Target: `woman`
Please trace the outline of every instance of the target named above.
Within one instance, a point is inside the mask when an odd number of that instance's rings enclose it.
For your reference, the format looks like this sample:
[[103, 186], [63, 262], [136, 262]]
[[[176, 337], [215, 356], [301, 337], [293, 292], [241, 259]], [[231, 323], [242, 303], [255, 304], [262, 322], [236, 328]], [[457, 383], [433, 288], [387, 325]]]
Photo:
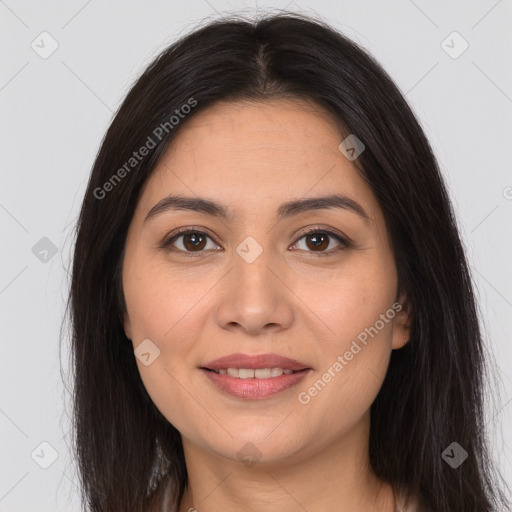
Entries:
[[501, 509], [506, 505], [487, 454], [483, 421], [484, 352], [470, 276], [447, 191], [427, 140], [401, 93], [380, 66], [363, 50], [324, 23], [289, 13], [252, 22], [236, 19], [216, 21], [189, 34], [160, 54], [133, 86], [108, 129], [92, 171], [78, 224], [70, 300], [73, 326], [75, 445], [86, 504], [92, 511], [297, 510], [482, 512]]

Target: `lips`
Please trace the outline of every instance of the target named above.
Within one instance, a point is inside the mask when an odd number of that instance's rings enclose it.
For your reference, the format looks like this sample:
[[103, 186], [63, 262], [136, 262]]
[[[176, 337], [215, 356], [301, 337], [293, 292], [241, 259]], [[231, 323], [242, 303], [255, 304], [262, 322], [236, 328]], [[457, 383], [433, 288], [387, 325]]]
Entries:
[[275, 354], [250, 355], [239, 353], [225, 356], [202, 365], [201, 368], [208, 370], [218, 371], [230, 368], [241, 369], [252, 369], [254, 370], [268, 368], [280, 368], [284, 370], [300, 371], [311, 368], [305, 364], [293, 359]]
[[257, 400], [265, 399], [282, 392], [299, 384], [312, 369], [299, 361], [275, 354], [265, 354], [252, 356], [245, 354], [232, 354], [207, 363], [199, 368], [208, 379], [221, 391], [237, 398]]

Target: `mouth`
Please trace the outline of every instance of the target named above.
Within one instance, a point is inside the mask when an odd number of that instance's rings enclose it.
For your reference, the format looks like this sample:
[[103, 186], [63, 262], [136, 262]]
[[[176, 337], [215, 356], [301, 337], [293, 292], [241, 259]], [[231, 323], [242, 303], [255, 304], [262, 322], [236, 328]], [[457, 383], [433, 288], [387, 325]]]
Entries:
[[265, 354], [257, 356], [252, 356], [244, 354], [235, 354], [215, 360], [198, 368], [201, 372], [222, 392], [238, 398], [255, 400], [268, 398], [296, 385], [313, 369], [304, 364], [292, 359], [274, 354]]
[[256, 369], [246, 368], [222, 368], [217, 370], [206, 368], [200, 368], [220, 375], [228, 375], [231, 377], [242, 379], [262, 379], [275, 378], [283, 375], [289, 375], [305, 371], [307, 369], [299, 370], [284, 369], [277, 367], [272, 368], [260, 368]]
[[[309, 368], [307, 365], [296, 360], [276, 354], [266, 354], [254, 355], [238, 353], [222, 357], [204, 364], [201, 368], [218, 372], [232, 370], [233, 376], [237, 376], [233, 370], [242, 371], [241, 378], [251, 378], [249, 370], [257, 371], [262, 375], [266, 375], [261, 372], [273, 371], [277, 374], [279, 369], [286, 373], [300, 371]], [[261, 378], [269, 378], [267, 376]]]

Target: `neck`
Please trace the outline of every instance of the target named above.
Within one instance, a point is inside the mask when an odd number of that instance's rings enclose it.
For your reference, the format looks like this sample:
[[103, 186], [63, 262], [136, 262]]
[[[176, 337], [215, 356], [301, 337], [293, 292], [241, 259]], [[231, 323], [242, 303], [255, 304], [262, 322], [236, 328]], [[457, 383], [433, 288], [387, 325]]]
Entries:
[[378, 479], [371, 469], [368, 455], [369, 413], [352, 430], [321, 449], [316, 448], [309, 453], [296, 454], [285, 460], [272, 461], [262, 459], [250, 468], [241, 462], [225, 458], [192, 444], [188, 439], [182, 437], [188, 476], [188, 485], [179, 508], [179, 512], [211, 512], [221, 510], [229, 511], [242, 509], [248, 512], [264, 512], [278, 509], [282, 512], [295, 512], [300, 509], [315, 512], [334, 510], [345, 512], [368, 512], [378, 510], [382, 512], [394, 512], [395, 502], [391, 487]]

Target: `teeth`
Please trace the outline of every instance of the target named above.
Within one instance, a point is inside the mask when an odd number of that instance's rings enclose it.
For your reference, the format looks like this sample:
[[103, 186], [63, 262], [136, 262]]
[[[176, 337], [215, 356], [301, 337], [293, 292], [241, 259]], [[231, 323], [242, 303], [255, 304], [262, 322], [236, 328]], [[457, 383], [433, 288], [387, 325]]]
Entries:
[[264, 378], [278, 377], [284, 374], [287, 375], [294, 373], [293, 370], [279, 368], [272, 368], [254, 369], [235, 368], [219, 369], [216, 373], [222, 374], [226, 374], [232, 377], [244, 379], [253, 378], [266, 379]]
[[235, 377], [239, 377], [239, 370], [234, 368], [228, 368], [227, 370], [227, 374], [230, 376]]
[[[253, 369], [238, 369], [238, 377], [242, 379], [253, 378], [254, 378], [255, 374], [255, 370]], [[229, 373], [229, 368], [228, 371]]]
[[255, 379], [256, 378], [269, 378], [273, 376], [272, 374], [272, 370], [268, 368], [264, 368], [266, 369], [256, 369], [254, 372]]

